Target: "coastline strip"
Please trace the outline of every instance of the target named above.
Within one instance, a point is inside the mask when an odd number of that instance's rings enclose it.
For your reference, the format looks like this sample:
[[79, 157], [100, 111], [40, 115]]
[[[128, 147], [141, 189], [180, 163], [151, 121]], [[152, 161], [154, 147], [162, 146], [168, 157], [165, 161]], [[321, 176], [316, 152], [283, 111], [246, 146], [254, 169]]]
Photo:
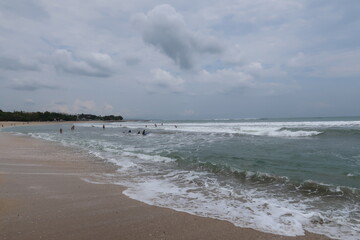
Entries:
[[16, 136], [6, 133], [0, 132], [0, 239], [59, 239], [182, 239], [303, 239], [316, 240], [329, 239], [324, 236], [308, 233], [304, 236], [294, 237], [288, 237], [259, 232], [251, 229], [239, 228], [228, 222], [196, 216], [168, 209], [152, 206], [130, 199], [121, 193], [125, 188], [121, 186], [109, 184], [93, 184], [88, 181], [84, 181], [80, 178], [90, 178], [95, 174], [108, 174], [115, 173], [115, 168], [96, 159], [85, 155], [75, 149], [68, 148], [56, 143], [48, 142], [24, 136]]

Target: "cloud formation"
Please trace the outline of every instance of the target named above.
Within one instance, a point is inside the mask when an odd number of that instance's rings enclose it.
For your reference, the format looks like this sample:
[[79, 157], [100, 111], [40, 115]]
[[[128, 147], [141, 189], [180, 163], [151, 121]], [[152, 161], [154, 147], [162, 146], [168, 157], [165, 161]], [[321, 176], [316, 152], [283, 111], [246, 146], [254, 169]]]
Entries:
[[37, 80], [14, 80], [10, 87], [12, 89], [20, 91], [36, 91], [42, 89], [52, 90], [56, 90], [63, 89], [59, 86], [58, 86], [45, 82]]
[[58, 49], [53, 53], [54, 64], [57, 70], [68, 73], [73, 74], [86, 76], [104, 78], [112, 76], [112, 58], [108, 55], [100, 53], [95, 53], [85, 54], [79, 57], [75, 57], [73, 53], [68, 50], [62, 49]]
[[147, 13], [148, 14], [138, 15], [138, 17], [143, 25], [143, 40], [147, 43], [155, 47], [173, 60], [177, 65], [186, 70], [193, 69], [195, 65], [195, 56], [198, 54], [210, 53], [208, 54], [216, 54], [221, 52], [222, 48], [218, 42], [214, 38], [195, 32], [188, 28], [181, 14], [179, 14], [172, 6], [164, 4], [156, 7]]
[[[77, 110], [97, 114], [110, 113], [123, 114], [130, 118], [183, 118], [188, 113], [189, 118], [206, 118], [210, 115], [227, 114], [240, 117], [304, 115], [360, 115], [359, 107], [353, 102], [359, 102], [360, 52], [359, 44], [360, 34], [359, 7], [358, 0], [339, 1], [283, 0], [200, 1], [194, 2], [174, 1], [161, 5], [158, 0], [124, 2], [112, 0], [108, 1], [88, 0], [85, 5], [80, 1], [65, 0], [61, 2], [37, 0], [10, 0], [0, 2], [0, 83], [0, 108], [8, 110], [18, 109], [29, 110], [60, 110], [73, 113]], [[311, 112], [313, 102], [327, 103], [333, 111]], [[23, 99], [33, 99], [34, 105]], [[233, 112], [241, 106], [241, 112]], [[99, 79], [108, 81], [86, 81]], [[72, 86], [65, 89], [60, 86]]]
[[76, 99], [74, 102], [69, 104], [65, 102], [60, 101], [56, 102], [53, 102], [49, 108], [53, 111], [57, 111], [60, 112], [73, 114], [84, 113], [88, 113], [93, 112], [97, 110], [97, 106], [94, 100], [84, 100]]
[[152, 71], [151, 69], [152, 78], [146, 81], [146, 83], [151, 89], [156, 88], [164, 89], [171, 92], [176, 93], [182, 92], [183, 88], [184, 81], [182, 78], [173, 76], [171, 73], [162, 69], [153, 69]]
[[39, 19], [43, 19], [48, 17], [47, 13], [36, 0], [18, 0], [14, 1], [1, 1], [0, 3], [0, 7], [8, 12], [10, 12], [17, 15], [25, 18], [39, 20]]
[[24, 60], [19, 58], [12, 57], [0, 56], [0, 68], [5, 70], [18, 71], [38, 71], [39, 69], [38, 65], [36, 63], [29, 61]]
[[82, 100], [76, 99], [73, 105], [73, 111], [76, 112], [80, 113], [81, 112], [93, 112], [97, 107], [95, 102], [91, 100]]
[[258, 84], [254, 81], [252, 76], [240, 70], [240, 69], [227, 68], [225, 69], [220, 69], [214, 72], [209, 72], [205, 70], [201, 71], [199, 75], [198, 81], [203, 82], [201, 83], [207, 84], [207, 90], [202, 92], [213, 94], [216, 93], [222, 93], [227, 92], [234, 89], [241, 89], [256, 88]]

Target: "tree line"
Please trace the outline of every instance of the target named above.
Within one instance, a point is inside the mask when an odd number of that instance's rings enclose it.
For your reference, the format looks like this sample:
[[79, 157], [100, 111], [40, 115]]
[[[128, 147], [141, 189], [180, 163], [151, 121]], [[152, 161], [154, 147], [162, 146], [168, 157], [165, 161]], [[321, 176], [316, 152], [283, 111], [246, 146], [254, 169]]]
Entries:
[[44, 111], [46, 112], [26, 112], [22, 111], [6, 112], [0, 110], [0, 121], [21, 121], [25, 122], [36, 121], [88, 121], [92, 120], [107, 121], [119, 121], [123, 120], [123, 117], [119, 115], [119, 116], [110, 115], [104, 116], [99, 116], [91, 114], [70, 114], [54, 112]]

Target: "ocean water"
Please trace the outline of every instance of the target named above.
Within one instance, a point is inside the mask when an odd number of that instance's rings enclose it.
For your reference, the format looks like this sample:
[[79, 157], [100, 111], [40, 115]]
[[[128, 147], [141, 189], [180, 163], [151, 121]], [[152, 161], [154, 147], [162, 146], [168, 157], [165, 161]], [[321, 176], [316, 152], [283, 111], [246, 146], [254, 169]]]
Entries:
[[[59, 142], [67, 146], [79, 148], [98, 157], [99, 161], [116, 166], [116, 173], [96, 176], [91, 181], [116, 183], [128, 187], [123, 193], [132, 198], [153, 205], [165, 207], [201, 216], [225, 220], [241, 227], [248, 227], [265, 232], [289, 236], [303, 235], [305, 230], [310, 232], [323, 234], [336, 239], [360, 239], [360, 117], [348, 118], [273, 119], [256, 119], [189, 121], [168, 121], [120, 122], [106, 123], [103, 130], [103, 124], [85, 123], [75, 124], [75, 131], [70, 131], [71, 125], [53, 125], [14, 127], [1, 130], [26, 134], [36, 138]], [[65, 131], [59, 135], [60, 126]], [[139, 134], [145, 129], [147, 135]]]

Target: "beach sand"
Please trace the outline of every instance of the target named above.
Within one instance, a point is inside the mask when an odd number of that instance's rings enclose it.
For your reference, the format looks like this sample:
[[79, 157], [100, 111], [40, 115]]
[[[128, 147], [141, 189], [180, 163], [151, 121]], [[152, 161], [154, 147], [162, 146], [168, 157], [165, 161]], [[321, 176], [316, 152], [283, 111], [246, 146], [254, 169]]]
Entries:
[[125, 187], [109, 184], [95, 184], [84, 181], [83, 179], [90, 179], [94, 174], [115, 173], [115, 168], [110, 164], [105, 164], [97, 159], [78, 150], [64, 147], [58, 144], [35, 139], [25, 136], [16, 136], [6, 133], [0, 132], [0, 239], [6, 240], [59, 239], [123, 239], [250, 239], [329, 239], [323, 236], [308, 233], [304, 236], [293, 238], [264, 233], [250, 229], [236, 227], [229, 222], [195, 216], [168, 209], [152, 206], [130, 199], [121, 193]]
[[22, 126], [38, 125], [55, 124], [67, 124], [86, 123], [98, 123], [100, 122], [105, 124], [108, 122], [104, 121], [57, 121], [39, 122], [30, 122], [12, 121], [0, 121], [0, 128], [4, 127]]

